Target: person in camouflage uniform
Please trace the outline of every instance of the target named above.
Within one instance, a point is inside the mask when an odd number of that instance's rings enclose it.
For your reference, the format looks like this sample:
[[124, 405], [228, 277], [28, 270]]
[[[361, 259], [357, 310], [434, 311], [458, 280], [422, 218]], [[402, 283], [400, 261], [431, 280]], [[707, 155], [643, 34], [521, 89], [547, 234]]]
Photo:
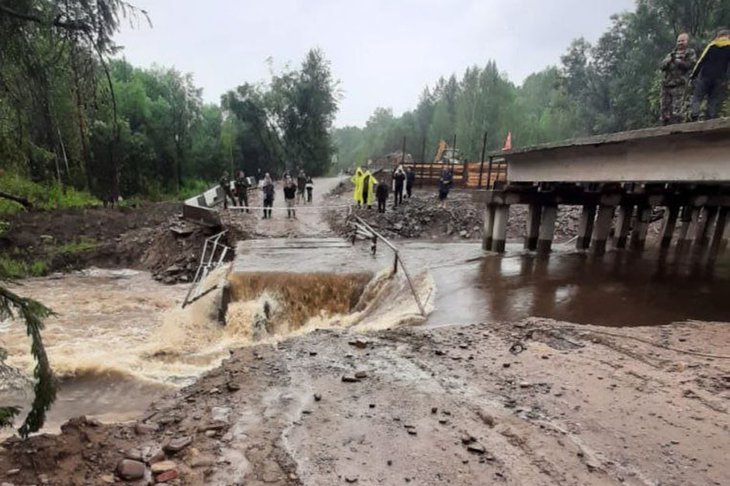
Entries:
[[661, 101], [661, 122], [666, 125], [685, 121], [686, 117], [688, 86], [688, 80], [697, 60], [696, 52], [688, 46], [689, 34], [683, 33], [678, 36], [675, 49], [664, 58], [661, 67], [663, 74]]

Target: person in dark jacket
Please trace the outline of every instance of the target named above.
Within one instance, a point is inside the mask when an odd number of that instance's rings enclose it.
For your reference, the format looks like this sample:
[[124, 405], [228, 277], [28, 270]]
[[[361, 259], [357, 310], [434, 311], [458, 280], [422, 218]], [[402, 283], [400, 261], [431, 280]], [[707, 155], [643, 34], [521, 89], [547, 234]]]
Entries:
[[304, 171], [300, 169], [296, 182], [297, 191], [296, 195], [297, 203], [304, 203], [305, 199], [305, 192], [307, 177]]
[[396, 169], [393, 174], [394, 192], [394, 207], [396, 207], [400, 204], [402, 204], [404, 185], [406, 178], [406, 174], [401, 164]]
[[244, 171], [240, 170], [237, 175], [235, 181], [236, 194], [238, 198], [239, 202], [239, 206], [244, 207], [247, 214], [249, 212], [248, 205], [248, 191], [250, 184], [248, 180], [245, 175]]
[[263, 219], [271, 219], [272, 214], [272, 210], [275, 194], [273, 181], [269, 173], [266, 173], [264, 179], [262, 188], [263, 198], [264, 214]]
[[306, 183], [307, 199], [307, 203], [312, 203], [313, 191], [313, 180], [311, 176], [307, 176]]
[[409, 167], [406, 172], [406, 196], [409, 200], [412, 195], [412, 191], [416, 178], [416, 174], [413, 167]]
[[287, 218], [296, 218], [295, 207], [295, 200], [298, 196], [298, 187], [296, 182], [289, 176], [287, 176], [284, 182], [284, 188], [283, 188], [286, 207], [287, 207]]
[[453, 177], [452, 173], [448, 168], [444, 168], [441, 174], [439, 181], [439, 195], [440, 207], [446, 208], [446, 201], [453, 181]]
[[713, 41], [708, 44], [696, 65], [691, 75], [694, 85], [690, 117], [692, 121], [698, 120], [700, 115], [700, 108], [703, 100], [707, 100], [705, 119], [717, 118], [720, 110], [730, 67], [730, 30], [720, 30]]
[[386, 205], [388, 197], [389, 189], [388, 184], [382, 179], [377, 185], [375, 190], [378, 203], [378, 213], [385, 213]]
[[223, 192], [223, 201], [224, 209], [227, 209], [228, 205], [228, 199], [230, 199], [233, 205], [236, 206], [236, 201], [233, 196], [231, 189], [231, 182], [227, 171], [224, 171], [220, 179], [219, 183], [221, 188]]

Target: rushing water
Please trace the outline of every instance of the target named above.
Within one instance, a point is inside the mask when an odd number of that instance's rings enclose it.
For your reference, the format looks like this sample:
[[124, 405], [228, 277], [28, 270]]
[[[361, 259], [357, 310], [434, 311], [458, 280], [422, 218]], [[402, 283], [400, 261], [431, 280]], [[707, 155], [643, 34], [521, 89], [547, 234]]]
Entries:
[[[277, 292], [267, 291], [230, 305], [225, 328], [217, 322], [220, 292], [212, 292], [185, 310], [179, 307], [188, 287], [159, 285], [146, 272], [94, 270], [60, 276], [26, 280], [14, 290], [43, 302], [59, 314], [48, 319], [43, 337], [54, 369], [62, 379], [59, 397], [50, 414], [47, 430], [54, 430], [69, 417], [84, 414], [111, 421], [135, 418], [150, 402], [171, 388], [186, 384], [227, 357], [229, 349], [258, 340], [276, 340], [287, 334], [307, 332], [318, 327], [347, 326], [366, 331], [419, 322], [417, 307], [403, 274], [388, 279], [388, 272], [377, 270], [392, 267], [392, 253], [381, 248], [376, 258], [363, 253], [359, 257], [375, 277], [367, 284], [360, 301], [345, 313], [341, 304], [328, 306], [333, 312], [309, 316], [303, 325], [281, 326], [257, 334], [255, 325], [265, 306], [274, 313], [287, 304]], [[730, 255], [723, 256], [712, 269], [687, 263], [668, 262], [653, 254], [610, 253], [600, 259], [570, 251], [557, 251], [548, 257], [536, 257], [511, 246], [506, 256], [485, 255], [477, 244], [410, 242], [399, 245], [419, 296], [430, 312], [426, 324], [432, 326], [518, 320], [529, 315], [610, 326], [653, 325], [690, 319], [730, 321]], [[32, 367], [28, 339], [20, 323], [9, 320], [0, 323], [0, 346], [8, 350], [7, 363], [30, 374]], [[0, 404], [28, 404], [31, 394], [27, 383], [0, 383]], [[327, 270], [328, 259], [299, 258], [306, 267]], [[221, 269], [208, 284], [218, 285], [226, 269]], [[294, 270], [289, 260], [271, 271]], [[310, 287], [318, 284], [316, 279], [305, 280]], [[322, 283], [332, 278], [323, 274]]]

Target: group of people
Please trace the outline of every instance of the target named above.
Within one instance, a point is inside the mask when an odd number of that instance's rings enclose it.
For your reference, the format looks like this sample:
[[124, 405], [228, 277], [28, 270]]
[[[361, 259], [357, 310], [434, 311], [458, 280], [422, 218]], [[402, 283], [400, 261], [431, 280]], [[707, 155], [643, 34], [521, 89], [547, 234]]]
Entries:
[[[704, 119], [713, 119], [719, 115], [726, 86], [730, 77], [730, 30], [720, 30], [714, 39], [706, 47], [698, 60], [695, 50], [689, 47], [690, 37], [686, 32], [678, 36], [675, 48], [664, 59], [660, 67], [663, 73], [661, 103], [661, 120], [664, 125], [700, 119], [702, 103], [706, 101]], [[688, 97], [690, 100], [688, 108]]]
[[[379, 182], [369, 170], [358, 167], [351, 179], [354, 185], [353, 198], [359, 208], [364, 207], [371, 209], [374, 200], [377, 200], [378, 212], [385, 213], [388, 199], [391, 190], [393, 191], [394, 197], [393, 209], [403, 204], [404, 192], [407, 199], [412, 197], [413, 188], [416, 180], [416, 174], [413, 167], [404, 168], [401, 163], [393, 170], [389, 182], [384, 176]], [[445, 207], [447, 198], [453, 183], [453, 172], [446, 167], [440, 175], [439, 184], [439, 199], [441, 207]]]
[[224, 209], [228, 209], [228, 199], [232, 202], [233, 206], [237, 205], [244, 208], [247, 213], [249, 212], [248, 205], [248, 191], [251, 186], [251, 182], [243, 170], [239, 170], [233, 182], [233, 188], [227, 171], [224, 171], [219, 182], [224, 194], [223, 195], [223, 201]]
[[[285, 171], [283, 181], [283, 190], [288, 218], [296, 218], [295, 204], [312, 203], [313, 191], [314, 186], [312, 177], [308, 175], [301, 169], [295, 179], [289, 171]], [[239, 170], [232, 185], [227, 172], [224, 172], [220, 180], [220, 185], [223, 191], [223, 201], [224, 209], [228, 209], [228, 199], [232, 202], [233, 206], [237, 205], [249, 213], [248, 192], [252, 184], [246, 176], [244, 170]], [[263, 206], [263, 219], [271, 219], [273, 205], [275, 197], [275, 185], [270, 173], [266, 172], [260, 181], [259, 186], [261, 190]]]

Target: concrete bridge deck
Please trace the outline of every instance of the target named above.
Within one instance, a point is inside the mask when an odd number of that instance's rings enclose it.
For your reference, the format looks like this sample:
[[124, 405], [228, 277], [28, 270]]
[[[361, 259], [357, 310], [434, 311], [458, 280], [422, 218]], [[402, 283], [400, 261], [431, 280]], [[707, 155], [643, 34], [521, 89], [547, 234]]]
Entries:
[[622, 182], [660, 182], [699, 183], [730, 182], [730, 117], [711, 121], [690, 123], [645, 129], [577, 139], [541, 145], [499, 154], [505, 158], [508, 168], [507, 178], [509, 182], [574, 182], [597, 183]]
[[520, 204], [529, 205], [528, 222], [525, 232], [525, 249], [550, 252], [558, 206], [562, 204], [583, 206], [577, 249], [603, 253], [611, 239], [615, 248], [644, 249], [650, 221], [657, 208], [662, 208], [663, 221], [661, 247], [665, 251], [675, 245], [678, 254], [693, 248], [692, 254], [712, 262], [730, 237], [730, 118], [610, 134], [541, 145], [499, 154], [507, 163], [507, 182], [475, 193], [475, 199], [486, 203], [485, 227], [483, 233], [483, 246], [485, 250], [504, 251], [509, 205]]

